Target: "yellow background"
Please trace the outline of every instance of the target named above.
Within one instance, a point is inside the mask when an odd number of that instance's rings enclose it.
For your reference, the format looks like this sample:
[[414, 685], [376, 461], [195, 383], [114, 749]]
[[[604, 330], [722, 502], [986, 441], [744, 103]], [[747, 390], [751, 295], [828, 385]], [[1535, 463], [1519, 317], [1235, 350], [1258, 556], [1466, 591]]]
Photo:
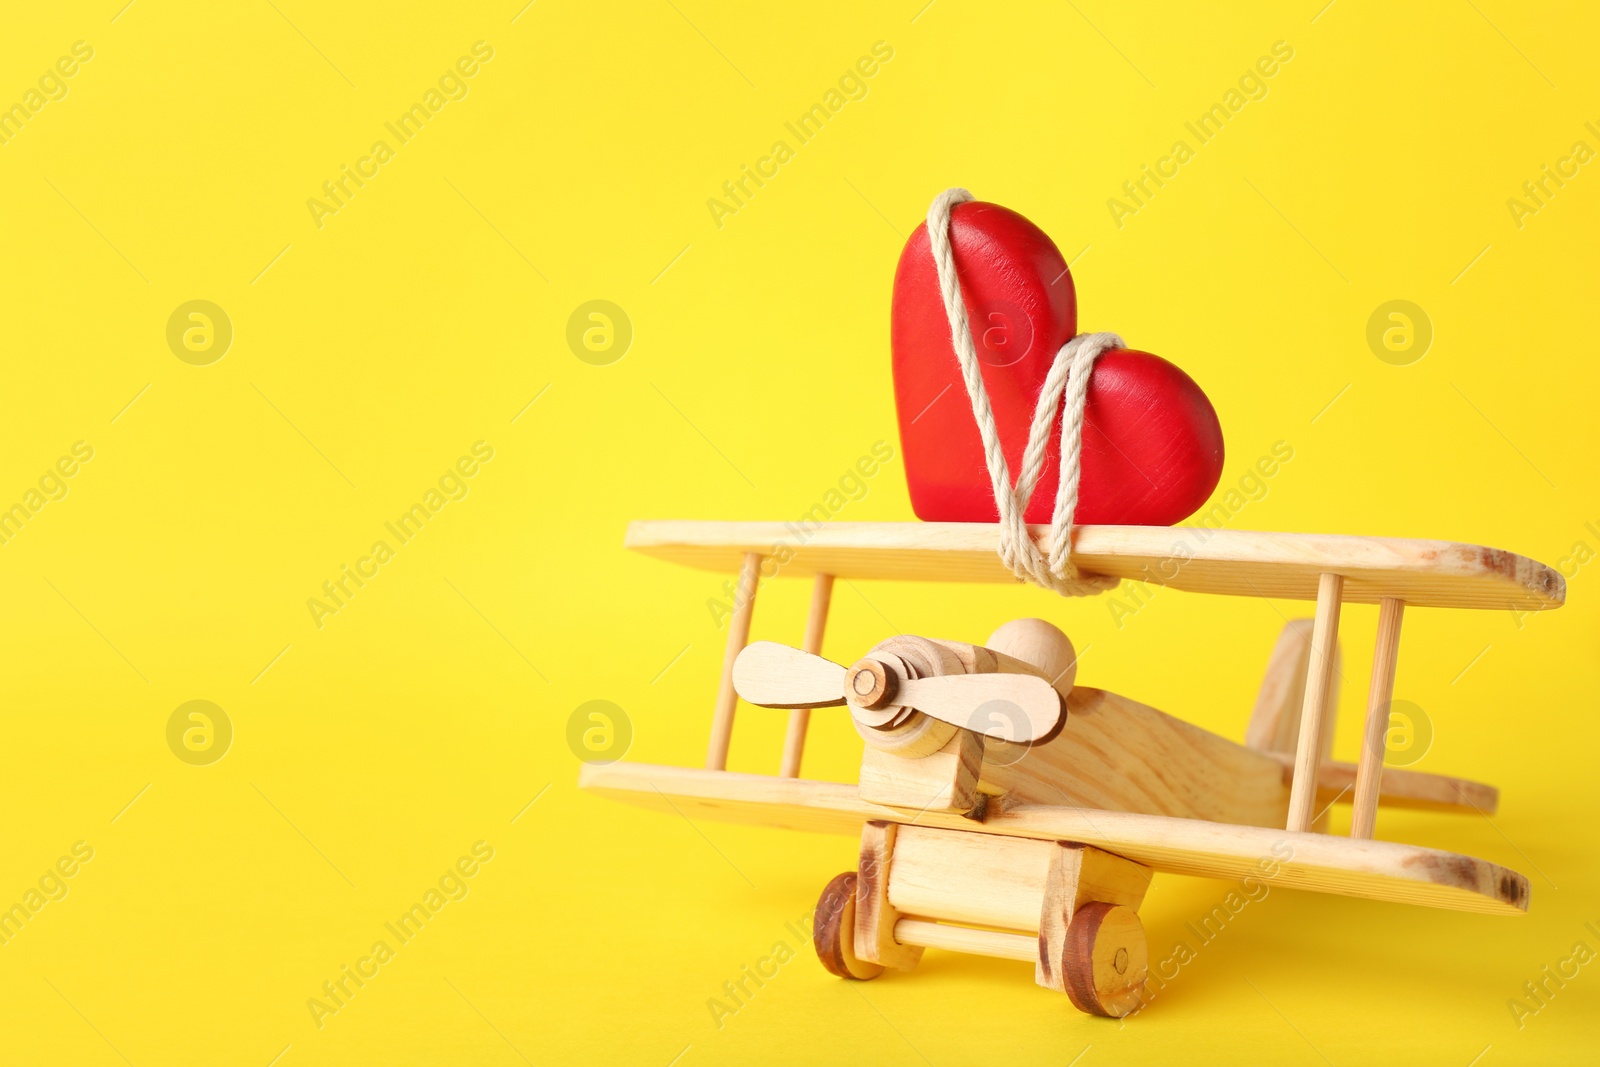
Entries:
[[[0, 152], [4, 381], [0, 397], [0, 504], [10, 505], [80, 439], [95, 455], [0, 551], [4, 685], [0, 906], [19, 900], [79, 840], [95, 854], [0, 952], [0, 1034], [7, 1063], [342, 1063], [1164, 1062], [1183, 1053], [1290, 1062], [1546, 1062], [1592, 1052], [1600, 1033], [1600, 969], [1587, 967], [1519, 1030], [1506, 1003], [1600, 921], [1594, 818], [1596, 613], [1574, 543], [1599, 550], [1592, 297], [1600, 180], [1587, 166], [1519, 229], [1505, 203], [1600, 120], [1592, 15], [1503, 3], [1246, 5], [1225, 16], [1184, 5], [855, 3], [833, 7], [706, 3], [369, 4], [102, 2], [10, 6], [0, 36], [0, 103], [19, 99], [79, 39], [95, 54]], [[623, 552], [624, 524], [637, 518], [797, 519], [878, 439], [896, 444], [888, 359], [889, 288], [899, 248], [937, 191], [958, 184], [1029, 215], [1075, 260], [1082, 323], [1178, 361], [1215, 401], [1228, 438], [1227, 487], [1279, 439], [1296, 453], [1233, 527], [1426, 536], [1493, 544], [1568, 568], [1570, 607], [1544, 616], [1417, 610], [1408, 616], [1397, 694], [1426, 709], [1437, 737], [1419, 768], [1490, 780], [1504, 791], [1494, 818], [1384, 814], [1378, 832], [1508, 863], [1532, 878], [1532, 913], [1514, 921], [1279, 891], [1241, 915], [1143, 1014], [1124, 1025], [1080, 1016], [1021, 964], [932, 953], [915, 974], [845, 985], [802, 953], [719, 1028], [706, 1006], [854, 861], [855, 841], [689, 822], [579, 794], [566, 721], [583, 701], [614, 700], [632, 719], [632, 759], [695, 766], [703, 755], [723, 636], [705, 607], [721, 580]], [[1013, 615], [1048, 615], [1086, 649], [1080, 678], [1239, 737], [1282, 617], [1308, 606], [1162, 592], [1118, 629], [1103, 600], [1059, 602], [1036, 590], [840, 583], [826, 652], [846, 659], [896, 630], [977, 641]], [[1295, 57], [1149, 204], [1117, 228], [1105, 204], [1281, 39]], [[480, 439], [494, 460], [320, 630], [305, 606]], [[480, 39], [495, 50], [467, 87], [320, 229], [305, 206]], [[705, 205], [881, 39], [895, 54], [828, 126], [719, 229]], [[481, 839], [495, 858], [337, 1014], [314, 1023], [311, 999]], [[1425, 308], [1436, 337], [1419, 363], [1391, 367], [1367, 348], [1367, 317], [1397, 297]], [[1143, 913], [1158, 955], [1228, 891], [1222, 882], [1160, 878]], [[636, 333], [625, 359], [593, 367], [567, 348], [567, 317], [591, 298], [624, 307]], [[192, 367], [167, 348], [167, 317], [193, 298], [225, 308], [236, 336], [220, 362]], [[236, 733], [225, 759], [197, 768], [167, 748], [167, 718], [193, 698], [223, 707]], [[1348, 609], [1338, 752], [1354, 753], [1375, 611]], [[841, 716], [819, 712], [805, 773], [852, 780], [859, 745]], [[783, 715], [741, 710], [732, 767], [775, 769]], [[781, 579], [762, 592], [755, 636], [798, 640], [807, 588]], [[911, 519], [898, 460], [838, 519]]]

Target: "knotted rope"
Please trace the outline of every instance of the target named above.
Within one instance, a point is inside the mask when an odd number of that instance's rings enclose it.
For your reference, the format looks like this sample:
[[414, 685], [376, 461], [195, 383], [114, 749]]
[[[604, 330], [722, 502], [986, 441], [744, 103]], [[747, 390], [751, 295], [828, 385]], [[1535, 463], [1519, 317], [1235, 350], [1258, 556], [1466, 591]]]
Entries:
[[[1078, 572], [1069, 559], [1081, 472], [1080, 452], [1089, 378], [1094, 362], [1106, 350], [1123, 346], [1122, 338], [1112, 333], [1079, 334], [1064, 344], [1055, 357], [1034, 411], [1020, 475], [1013, 487], [972, 336], [948, 232], [953, 205], [974, 200], [966, 189], [954, 188], [941, 193], [930, 206], [927, 219], [931, 247], [953, 344], [981, 437], [999, 516], [999, 557], [1019, 578], [1068, 596], [1092, 595], [1116, 586], [1117, 578]], [[1064, 399], [1065, 403], [1060, 442], [1060, 477], [1050, 529], [1050, 552], [1047, 560], [1029, 534], [1024, 516], [1044, 464], [1050, 430]]]

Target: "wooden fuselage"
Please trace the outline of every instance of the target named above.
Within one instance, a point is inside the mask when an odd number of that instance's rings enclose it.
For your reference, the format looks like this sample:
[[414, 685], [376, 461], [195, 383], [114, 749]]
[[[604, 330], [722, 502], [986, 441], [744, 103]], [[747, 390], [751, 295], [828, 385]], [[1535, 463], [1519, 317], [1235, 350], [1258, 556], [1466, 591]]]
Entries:
[[[1076, 684], [1075, 654], [1063, 633], [1039, 620], [1017, 620], [998, 630], [984, 646], [901, 637], [880, 645], [931, 670], [983, 673], [999, 670], [1031, 672], [1051, 682], [1063, 699], [1067, 718], [1056, 737], [1030, 746], [1005, 742], [949, 727], [944, 747], [928, 752], [926, 721], [884, 733], [857, 726], [865, 741], [859, 788], [864, 800], [920, 811], [980, 812], [987, 803], [1055, 805], [1265, 827], [1284, 827], [1288, 814], [1296, 734], [1277, 728], [1280, 720], [1292, 728], [1304, 678], [1305, 643], [1285, 639], [1275, 652], [1251, 728], [1252, 744], [1240, 744], [1122, 695]], [[1384, 768], [1381, 781], [1382, 801], [1396, 806], [1493, 813], [1498, 791], [1476, 782], [1397, 768]], [[1331, 804], [1348, 795], [1357, 768], [1324, 757], [1319, 776], [1319, 821]]]
[[1016, 802], [1055, 804], [1259, 826], [1282, 826], [1287, 816], [1289, 791], [1281, 761], [1121, 695], [1078, 685], [1067, 696], [1067, 722], [1054, 740], [1030, 747], [987, 740], [979, 780], [980, 793], [1007, 796]]

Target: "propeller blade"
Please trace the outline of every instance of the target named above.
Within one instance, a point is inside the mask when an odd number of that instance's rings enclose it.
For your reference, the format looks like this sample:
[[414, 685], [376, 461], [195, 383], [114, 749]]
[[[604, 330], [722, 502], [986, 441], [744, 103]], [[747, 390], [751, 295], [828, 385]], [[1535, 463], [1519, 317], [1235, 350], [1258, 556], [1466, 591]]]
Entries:
[[1028, 743], [1051, 735], [1065, 716], [1065, 705], [1059, 693], [1045, 679], [1021, 673], [985, 673], [935, 676], [902, 681], [894, 700], [941, 721], [1003, 741]]
[[846, 668], [827, 659], [776, 642], [760, 641], [746, 646], [736, 658], [733, 669], [733, 681], [736, 692], [749, 703], [772, 708], [795, 709], [843, 705]]

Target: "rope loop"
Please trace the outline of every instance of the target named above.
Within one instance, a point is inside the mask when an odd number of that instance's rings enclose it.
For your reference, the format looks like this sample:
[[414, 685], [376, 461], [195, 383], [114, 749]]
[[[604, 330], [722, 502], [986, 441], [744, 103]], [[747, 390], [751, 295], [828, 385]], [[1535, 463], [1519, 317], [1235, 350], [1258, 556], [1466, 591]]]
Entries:
[[[953, 187], [935, 198], [926, 216], [931, 247], [954, 348], [979, 430], [999, 516], [999, 557], [1019, 578], [1066, 596], [1092, 595], [1114, 587], [1118, 579], [1078, 571], [1071, 561], [1071, 542], [1081, 474], [1081, 445], [1089, 379], [1096, 359], [1108, 349], [1124, 347], [1122, 339], [1114, 333], [1078, 334], [1060, 348], [1048, 374], [1033, 415], [1019, 477], [1013, 485], [981, 369], [956, 268], [949, 230], [953, 206], [974, 200], [967, 190]], [[1024, 516], [1045, 462], [1050, 432], [1063, 405], [1060, 476], [1050, 528], [1050, 551], [1047, 559], [1030, 534]]]

